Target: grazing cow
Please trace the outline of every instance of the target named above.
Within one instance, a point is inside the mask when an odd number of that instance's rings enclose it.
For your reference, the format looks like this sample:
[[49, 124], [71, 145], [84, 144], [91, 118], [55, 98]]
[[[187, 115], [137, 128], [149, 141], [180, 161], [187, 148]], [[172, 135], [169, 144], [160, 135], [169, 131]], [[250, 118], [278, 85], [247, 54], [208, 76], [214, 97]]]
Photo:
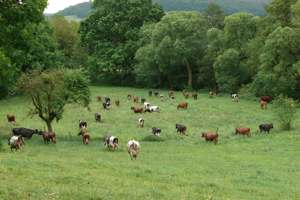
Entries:
[[110, 97], [105, 97], [104, 100], [105, 103], [109, 103], [109, 105], [111, 101]]
[[154, 91], [154, 94], [157, 98], [159, 94], [160, 93], [156, 91], [155, 93]]
[[96, 114], [95, 112], [95, 121], [97, 122], [101, 122], [101, 114], [97, 112]]
[[143, 105], [146, 101], [146, 99], [145, 98], [141, 98], [141, 102]]
[[144, 109], [142, 108], [135, 107], [131, 107], [131, 110], [135, 111], [133, 112], [136, 113], [143, 113]]
[[235, 102], [239, 102], [239, 95], [235, 93], [232, 93], [231, 96], [232, 101]]
[[188, 107], [188, 103], [187, 102], [183, 102], [177, 105], [177, 110], [180, 109], [187, 109]]
[[149, 91], [148, 94], [150, 97], [152, 96], [153, 92], [151, 91]]
[[56, 134], [53, 132], [43, 132], [42, 135], [43, 139], [45, 144], [49, 144], [50, 141], [55, 144], [56, 144]]
[[260, 104], [261, 109], [267, 109], [268, 102], [262, 100], [261, 99]]
[[25, 144], [23, 139], [22, 136], [14, 136], [16, 135], [12, 136], [8, 139], [8, 146], [9, 144], [12, 152], [13, 149], [17, 150], [16, 151], [21, 149], [21, 147]]
[[119, 141], [117, 137], [109, 135], [110, 136], [106, 136], [104, 141], [104, 145], [107, 146], [108, 149], [111, 150], [115, 151], [118, 147], [118, 141]]
[[96, 98], [98, 102], [101, 102], [102, 101], [102, 97], [101, 96], [97, 96]]
[[168, 94], [169, 98], [172, 98], [172, 100], [174, 96], [174, 92], [173, 91], [169, 91]]
[[263, 124], [259, 125], [259, 128], [260, 132], [265, 132], [269, 133], [271, 129], [273, 129], [274, 128], [272, 123], [270, 124]]
[[192, 94], [192, 96], [194, 99], [195, 100], [199, 99], [198, 98], [198, 94], [196, 92]]
[[120, 106], [120, 102], [121, 101], [117, 100], [115, 101], [115, 105], [119, 107]]
[[89, 144], [90, 139], [90, 135], [88, 133], [87, 128], [83, 127], [78, 135], [81, 135], [82, 136], [83, 144], [87, 145], [88, 144]]
[[144, 126], [144, 122], [145, 122], [143, 118], [139, 118], [138, 121], [138, 126], [141, 128], [145, 127]]
[[9, 123], [12, 123], [14, 126], [16, 122], [16, 118], [15, 115], [6, 114], [8, 115], [6, 116]]
[[129, 140], [131, 141], [128, 141], [127, 145], [127, 149], [129, 154], [131, 158], [131, 160], [135, 159], [136, 161], [136, 157], [137, 158], [140, 151], [140, 146], [139, 142], [134, 140]]
[[132, 99], [132, 95], [130, 94], [128, 94], [127, 97], [128, 100], [131, 100]]
[[273, 97], [271, 96], [261, 96], [260, 99], [262, 101], [266, 101], [264, 102], [270, 103], [273, 99]]
[[246, 135], [249, 137], [250, 135], [251, 137], [251, 129], [249, 128], [239, 127], [241, 128], [237, 128], [236, 127], [235, 134]]
[[79, 128], [81, 129], [85, 127], [86, 129], [87, 127], [87, 122], [82, 120], [79, 120]]
[[35, 130], [24, 128], [13, 128], [12, 131], [13, 135], [17, 136], [21, 136], [28, 139], [31, 139], [33, 134], [37, 134], [41, 135], [43, 132], [44, 131]]
[[187, 127], [183, 125], [179, 124], [176, 124], [176, 128], [177, 132], [178, 134], [178, 132], [183, 135], [188, 135], [186, 133]]
[[212, 91], [209, 92], [209, 97], [212, 98], [214, 98], [216, 95], [216, 93]]
[[160, 136], [161, 133], [161, 129], [156, 127], [152, 127], [152, 131], [153, 135], [158, 136]]
[[214, 142], [216, 145], [218, 142], [218, 128], [216, 132], [203, 132], [202, 134], [202, 138], [206, 138], [204, 139], [208, 142]]

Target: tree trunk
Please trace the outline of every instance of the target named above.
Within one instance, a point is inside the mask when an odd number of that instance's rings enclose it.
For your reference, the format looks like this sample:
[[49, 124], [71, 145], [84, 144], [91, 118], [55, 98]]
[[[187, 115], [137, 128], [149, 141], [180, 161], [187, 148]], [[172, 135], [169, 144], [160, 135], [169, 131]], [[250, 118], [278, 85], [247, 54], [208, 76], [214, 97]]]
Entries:
[[188, 74], [188, 83], [187, 83], [189, 88], [192, 88], [192, 80], [193, 82], [192, 75], [192, 70], [190, 65], [188, 61], [186, 60], [185, 60], [187, 72]]
[[48, 132], [53, 132], [53, 129], [50, 121], [46, 121]]

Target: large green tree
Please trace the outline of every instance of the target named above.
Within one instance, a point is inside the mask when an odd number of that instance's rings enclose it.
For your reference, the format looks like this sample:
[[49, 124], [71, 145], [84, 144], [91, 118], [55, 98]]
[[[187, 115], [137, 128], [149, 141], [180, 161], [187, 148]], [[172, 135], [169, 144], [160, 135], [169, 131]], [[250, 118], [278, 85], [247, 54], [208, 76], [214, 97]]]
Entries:
[[82, 22], [80, 27], [81, 39], [81, 43], [86, 49], [90, 57], [89, 60], [89, 64], [91, 75], [93, 80], [98, 80], [102, 77], [111, 77], [116, 79], [119, 85], [123, 81], [134, 79], [133, 78], [133, 70], [134, 56], [138, 47], [138, 38], [139, 30], [146, 22], [158, 22], [163, 15], [163, 10], [156, 4], [152, 4], [152, 0], [94, 0], [94, 10], [90, 16], [86, 20]]

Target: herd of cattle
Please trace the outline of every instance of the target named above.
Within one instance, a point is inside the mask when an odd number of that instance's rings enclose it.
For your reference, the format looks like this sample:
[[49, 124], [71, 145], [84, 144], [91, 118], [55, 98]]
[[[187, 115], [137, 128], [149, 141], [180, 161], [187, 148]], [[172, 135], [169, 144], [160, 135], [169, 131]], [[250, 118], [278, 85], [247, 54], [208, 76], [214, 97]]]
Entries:
[[[41, 135], [45, 144], [47, 144], [51, 142], [55, 144], [56, 142], [56, 136], [54, 132], [49, 132], [29, 129], [27, 128], [13, 128], [11, 137], [8, 140], [8, 145], [10, 145], [11, 151], [15, 149], [16, 151], [21, 149], [24, 144], [25, 146], [24, 138], [31, 139], [33, 134]], [[141, 98], [128, 94], [127, 99], [137, 104], [141, 103], [144, 106], [134, 106], [130, 109], [135, 113], [143, 113], [147, 112], [151, 113], [156, 112], [160, 112], [160, 107], [155, 105], [151, 105], [145, 98]], [[133, 140], [129, 140], [127, 144], [127, 150], [131, 158], [132, 159], [136, 159], [140, 151], [140, 145], [138, 141]], [[79, 122], [79, 127], [80, 131], [78, 135], [82, 137], [83, 144], [89, 144], [90, 138], [87, 127], [88, 127], [88, 122], [81, 120]], [[104, 144], [109, 150], [113, 151], [117, 149], [119, 144], [119, 140], [116, 136], [108, 135], [103, 138]], [[218, 143], [219, 133], [218, 135], [218, 129], [214, 132], [203, 132], [201, 136], [206, 141], [211, 142]], [[110, 97], [103, 97], [97, 96], [97, 101], [102, 103], [104, 109], [109, 110], [111, 106], [111, 101]], [[251, 136], [251, 129], [247, 127], [239, 127], [235, 129], [235, 134], [240, 135]], [[262, 96], [260, 99], [260, 103], [261, 109], [267, 109], [267, 105], [274, 99], [270, 96]], [[182, 124], [175, 124], [175, 128], [179, 134], [187, 136], [187, 127]], [[263, 124], [259, 125], [260, 132], [264, 132], [269, 133], [273, 126], [272, 122], [269, 124]], [[191, 93], [184, 91], [182, 93], [187, 100], [191, 96], [194, 100], [198, 100], [198, 96], [197, 92]], [[162, 131], [160, 127], [152, 127], [152, 135], [159, 137]], [[153, 96], [160, 98], [163, 102], [165, 99], [164, 95], [155, 92], [149, 91], [149, 97]], [[14, 125], [16, 124], [16, 116], [7, 114], [7, 118], [8, 122]], [[177, 105], [177, 109], [188, 109], [188, 102], [182, 102]], [[144, 128], [145, 121], [141, 116], [137, 122], [139, 128]], [[239, 102], [239, 94], [231, 94], [232, 102]], [[102, 121], [100, 113], [95, 113], [94, 117], [96, 122], [100, 122]], [[168, 91], [168, 98], [175, 99], [174, 91]], [[209, 97], [213, 98], [218, 95], [214, 92], [209, 92]], [[120, 107], [120, 100], [115, 100], [115, 105]]]

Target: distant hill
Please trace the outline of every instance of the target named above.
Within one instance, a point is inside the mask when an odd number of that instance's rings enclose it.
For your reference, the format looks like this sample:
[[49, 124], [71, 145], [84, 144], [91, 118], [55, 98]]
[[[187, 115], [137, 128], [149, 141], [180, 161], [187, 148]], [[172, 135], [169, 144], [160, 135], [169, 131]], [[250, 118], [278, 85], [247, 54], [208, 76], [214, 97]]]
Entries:
[[[256, 15], [264, 15], [265, 13], [264, 7], [272, 0], [152, 0], [159, 4], [163, 7], [165, 11], [174, 11], [183, 10], [187, 11], [192, 10], [202, 11], [206, 9], [210, 1], [211, 2], [215, 3], [221, 6], [226, 13], [229, 14], [242, 11], [252, 13]], [[86, 17], [90, 13], [91, 9], [91, 2], [84, 2], [86, 3], [81, 3], [67, 8], [57, 13], [57, 14], [65, 16], [75, 16], [82, 19]]]

